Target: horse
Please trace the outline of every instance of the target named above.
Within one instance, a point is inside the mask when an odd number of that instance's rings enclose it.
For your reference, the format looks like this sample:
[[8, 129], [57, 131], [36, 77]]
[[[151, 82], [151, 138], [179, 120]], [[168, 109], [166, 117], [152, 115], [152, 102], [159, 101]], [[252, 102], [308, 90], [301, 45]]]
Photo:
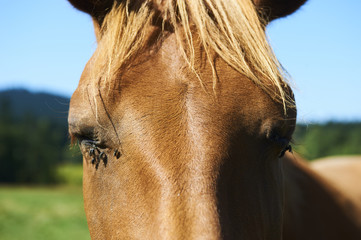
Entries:
[[338, 189], [351, 201], [356, 204], [358, 212], [359, 222], [361, 222], [361, 187], [357, 184], [361, 182], [361, 156], [358, 155], [352, 156], [345, 155], [347, 156], [336, 156], [317, 159], [311, 162], [310, 167], [327, 181]]
[[[265, 28], [270, 21], [294, 13], [306, 0], [102, 0], [68, 0], [74, 7], [89, 14], [93, 19], [97, 48], [85, 67], [77, 88], [71, 98], [68, 120], [70, 135], [73, 143], [78, 142], [83, 155], [83, 187], [84, 205], [89, 228], [92, 239], [275, 239], [292, 239], [294, 231], [292, 221], [297, 222], [292, 214], [295, 206], [284, 201], [293, 200], [287, 185], [287, 173], [282, 172], [284, 168], [304, 172], [302, 168], [290, 160], [285, 166], [283, 154], [291, 150], [290, 145], [296, 122], [296, 109], [293, 95], [286, 73], [274, 55], [265, 35]], [[294, 181], [294, 186], [298, 184], [294, 174], [289, 174]]]
[[[307, 161], [295, 153], [286, 153], [283, 158], [283, 162], [285, 182], [285, 200], [283, 238], [289, 240], [300, 240], [304, 239], [311, 240], [334, 240], [345, 239], [354, 240], [361, 239], [361, 214], [360, 199], [354, 198], [360, 195], [360, 189], [356, 189], [357, 182], [361, 182], [361, 176], [355, 168], [360, 170], [361, 162], [354, 159], [343, 160], [332, 158], [311, 162]], [[353, 167], [352, 171], [348, 168]], [[347, 178], [344, 178], [346, 173]]]

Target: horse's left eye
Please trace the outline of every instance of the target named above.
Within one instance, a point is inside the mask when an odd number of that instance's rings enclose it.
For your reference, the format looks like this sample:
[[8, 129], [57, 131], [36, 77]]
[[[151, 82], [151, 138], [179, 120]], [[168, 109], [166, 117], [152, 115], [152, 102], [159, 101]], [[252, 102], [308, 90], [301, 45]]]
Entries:
[[292, 152], [292, 148], [290, 144], [291, 140], [292, 142], [291, 138], [283, 137], [281, 137], [278, 133], [274, 132], [271, 135], [270, 133], [269, 139], [270, 141], [280, 147], [281, 150], [278, 157], [280, 158], [284, 156], [284, 154], [288, 151]]
[[273, 142], [280, 146], [284, 147], [288, 146], [291, 140], [291, 139], [285, 137], [281, 137], [279, 134], [275, 133], [271, 134], [271, 135], [269, 139]]
[[289, 145], [283, 149], [280, 153], [278, 157], [281, 158], [282, 158], [287, 151], [291, 152], [292, 154], [292, 147], [293, 146]]

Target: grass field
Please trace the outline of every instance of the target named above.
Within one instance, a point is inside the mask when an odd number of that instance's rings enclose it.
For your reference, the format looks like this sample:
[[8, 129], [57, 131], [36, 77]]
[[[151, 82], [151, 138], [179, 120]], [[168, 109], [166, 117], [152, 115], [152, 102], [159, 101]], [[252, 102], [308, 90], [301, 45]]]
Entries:
[[85, 215], [83, 208], [82, 191], [80, 186], [52, 187], [14, 187], [0, 186], [0, 240], [30, 240], [34, 239], [41, 240], [65, 240], [72, 239], [81, 240], [90, 239], [87, 226]]

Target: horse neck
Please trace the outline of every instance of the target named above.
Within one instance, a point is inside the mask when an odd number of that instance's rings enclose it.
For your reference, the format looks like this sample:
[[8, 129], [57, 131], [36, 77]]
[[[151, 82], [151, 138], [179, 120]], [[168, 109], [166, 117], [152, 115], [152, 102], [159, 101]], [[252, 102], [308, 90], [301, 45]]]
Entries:
[[294, 240], [303, 239], [326, 239], [330, 240], [345, 239], [360, 239], [361, 233], [361, 226], [357, 224], [353, 215], [355, 211], [355, 206], [343, 195], [309, 167], [306, 162], [302, 160], [297, 156], [288, 154], [284, 159], [285, 187], [285, 198], [284, 229], [283, 231], [285, 240], [294, 239]]

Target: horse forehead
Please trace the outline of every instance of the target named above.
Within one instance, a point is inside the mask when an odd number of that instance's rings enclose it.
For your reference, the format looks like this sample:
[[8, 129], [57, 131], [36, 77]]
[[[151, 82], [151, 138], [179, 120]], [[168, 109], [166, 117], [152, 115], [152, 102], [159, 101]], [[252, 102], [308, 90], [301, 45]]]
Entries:
[[[165, 117], [164, 110], [177, 108], [179, 109], [187, 104], [188, 109], [192, 107], [196, 111], [201, 111], [215, 122], [214, 116], [224, 117], [229, 114], [241, 116], [250, 126], [252, 122], [259, 122], [260, 118], [267, 118], [272, 115], [281, 118], [282, 106], [274, 101], [252, 81], [233, 69], [220, 58], [215, 58], [214, 62], [217, 73], [217, 84], [214, 89], [214, 77], [212, 69], [208, 63], [208, 59], [202, 53], [201, 49], [196, 49], [196, 63], [197, 71], [192, 71], [179, 48], [176, 37], [172, 34], [155, 47], [149, 48], [136, 57], [126, 71], [121, 71], [111, 79], [106, 82], [100, 82], [99, 86], [103, 89], [102, 101], [106, 103], [107, 110], [116, 114], [126, 105], [136, 105], [138, 111], [158, 113], [159, 117]], [[90, 86], [95, 86], [91, 77], [91, 59], [85, 68], [77, 90], [73, 98], [81, 97], [91, 102], [94, 92]], [[84, 108], [84, 103], [78, 106]]]
[[[138, 89], [140, 93], [148, 92], [152, 90], [166, 94], [165, 89], [170, 90], [170, 88], [177, 89], [182, 92], [186, 88], [201, 92], [198, 97], [215, 97], [217, 91], [226, 90], [246, 90], [245, 93], [237, 96], [248, 95], [268, 95], [263, 92], [251, 81], [242, 74], [235, 70], [227, 64], [219, 57], [215, 57], [213, 64], [215, 65], [216, 75], [211, 67], [205, 54], [201, 48], [195, 48], [195, 57], [194, 61], [195, 65], [191, 67], [189, 61], [184, 56], [184, 52], [181, 51], [175, 35], [171, 34], [155, 47], [146, 49], [135, 58], [129, 66], [125, 66], [125, 70], [115, 74], [113, 78], [106, 83], [99, 83], [104, 87], [106, 87], [121, 91], [127, 91], [128, 88]], [[218, 85], [214, 85], [215, 78]], [[88, 84], [86, 79], [83, 84]], [[233, 98], [238, 95], [232, 94]]]

